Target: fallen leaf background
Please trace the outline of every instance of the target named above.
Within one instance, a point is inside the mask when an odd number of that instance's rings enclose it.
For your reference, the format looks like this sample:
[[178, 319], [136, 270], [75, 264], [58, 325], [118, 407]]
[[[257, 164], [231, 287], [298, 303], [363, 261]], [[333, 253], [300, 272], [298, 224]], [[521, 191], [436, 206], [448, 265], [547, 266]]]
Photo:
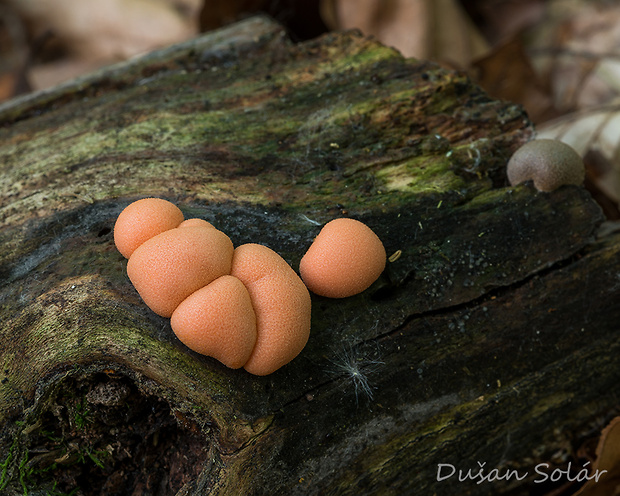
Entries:
[[574, 496], [612, 496], [620, 493], [620, 417], [615, 417], [602, 431], [596, 449], [592, 472], [598, 471], [602, 476], [598, 479], [594, 478], [588, 481]]
[[203, 0], [2, 0], [1, 10], [3, 33], [2, 54], [6, 61], [3, 65], [12, 66], [8, 78], [12, 74], [16, 93], [32, 88], [37, 89], [48, 87], [110, 63], [193, 37], [198, 33], [198, 18]]
[[[465, 71], [492, 96], [522, 104], [537, 126], [538, 136], [559, 139], [573, 146], [584, 158], [587, 171], [586, 185], [611, 221], [620, 219], [620, 2], [599, 0], [0, 0], [0, 101], [51, 86], [106, 65], [164, 46], [191, 38], [202, 32], [217, 28], [260, 12], [270, 15], [286, 27], [294, 41], [310, 39], [330, 30], [357, 28], [410, 57], [432, 60], [447, 67]], [[620, 485], [606, 486], [607, 493], [581, 492], [585, 495], [620, 493]], [[570, 488], [566, 492], [552, 494], [570, 494], [578, 488]], [[616, 473], [620, 463], [616, 456]], [[575, 460], [580, 456], [576, 447]]]

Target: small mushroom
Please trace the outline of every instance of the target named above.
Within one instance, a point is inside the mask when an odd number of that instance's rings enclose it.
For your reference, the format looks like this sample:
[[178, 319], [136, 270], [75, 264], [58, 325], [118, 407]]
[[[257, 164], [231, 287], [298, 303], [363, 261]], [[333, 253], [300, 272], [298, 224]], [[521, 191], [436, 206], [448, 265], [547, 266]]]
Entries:
[[369, 287], [380, 275], [386, 266], [386, 251], [380, 239], [368, 226], [361, 222], [350, 218], [340, 218], [328, 222], [319, 233], [300, 262], [300, 273], [304, 282], [310, 290], [316, 294], [332, 298], [341, 298], [350, 296], [360, 293]]
[[165, 231], [175, 228], [183, 222], [184, 216], [180, 209], [173, 204], [165, 200], [157, 198], [146, 198], [132, 203], [123, 210], [117, 219], [114, 228], [114, 239], [116, 247], [125, 258], [129, 258], [135, 249], [149, 239]]
[[514, 186], [529, 180], [532, 180], [537, 190], [547, 192], [552, 191], [563, 185], [581, 185], [585, 177], [585, 169], [583, 161], [579, 154], [570, 146], [560, 141], [549, 139], [538, 139], [526, 143], [513, 154], [507, 165], [507, 174], [510, 184]]

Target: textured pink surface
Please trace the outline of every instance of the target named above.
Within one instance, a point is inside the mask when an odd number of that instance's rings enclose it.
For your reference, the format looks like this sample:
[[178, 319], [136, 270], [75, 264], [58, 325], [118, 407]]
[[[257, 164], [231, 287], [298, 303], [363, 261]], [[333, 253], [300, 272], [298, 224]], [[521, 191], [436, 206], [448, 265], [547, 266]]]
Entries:
[[138, 247], [131, 256], [127, 265], [127, 273], [134, 286], [146, 304], [156, 313], [165, 317], [170, 317], [177, 306], [192, 293], [208, 284], [220, 276], [230, 274], [233, 251], [233, 246], [228, 236], [216, 229], [208, 227], [193, 227], [192, 226], [168, 230], [150, 239]]
[[180, 223], [178, 227], [196, 227], [211, 228], [215, 229], [215, 227], [210, 223], [202, 219], [195, 218], [191, 218], [186, 220], [181, 223]]
[[224, 275], [190, 295], [176, 308], [171, 318], [171, 326], [178, 338], [189, 348], [199, 353], [215, 358], [230, 368], [241, 368], [248, 360], [256, 342], [256, 318], [248, 291], [240, 280], [230, 275]]
[[357, 294], [368, 288], [379, 276], [385, 268], [386, 260], [386, 253], [382, 242], [370, 228], [361, 222], [353, 219], [342, 218], [330, 221], [322, 229], [300, 262], [300, 271], [303, 281], [312, 292], [319, 295], [334, 298], [342, 298]]
[[120, 252], [128, 258], [127, 269], [128, 276], [143, 300], [152, 311], [164, 317], [171, 317], [171, 326], [178, 338], [190, 349], [215, 358], [231, 368], [243, 367], [252, 374], [267, 375], [291, 361], [305, 346], [310, 334], [311, 302], [307, 288], [295, 272], [282, 257], [267, 247], [256, 244], [243, 245], [234, 250], [231, 240], [207, 221], [200, 219], [183, 220], [183, 213], [175, 206], [165, 200], [150, 198], [132, 203], [120, 214], [115, 226], [115, 242]]
[[163, 232], [177, 227], [183, 220], [183, 215], [179, 208], [165, 200], [157, 198], [146, 198], [132, 203], [121, 212], [115, 224], [114, 231], [114, 239], [117, 248], [125, 258], [129, 258], [135, 249], [149, 239]]
[[272, 250], [262, 245], [254, 244], [244, 244], [235, 249], [231, 274], [242, 281], [250, 294], [257, 321], [257, 342], [248, 362], [243, 366], [247, 371], [256, 375], [265, 375], [270, 374], [296, 357], [305, 345], [309, 337], [310, 329], [311, 307], [310, 296], [305, 286], [295, 272], [282, 257]]

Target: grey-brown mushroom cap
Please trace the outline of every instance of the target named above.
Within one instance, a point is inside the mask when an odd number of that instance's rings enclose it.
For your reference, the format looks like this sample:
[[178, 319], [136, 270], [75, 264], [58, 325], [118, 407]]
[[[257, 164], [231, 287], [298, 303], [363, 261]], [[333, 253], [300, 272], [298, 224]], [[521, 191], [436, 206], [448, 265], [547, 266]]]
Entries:
[[535, 187], [540, 191], [552, 191], [561, 186], [570, 184], [581, 185], [585, 178], [585, 169], [583, 161], [579, 154], [570, 146], [560, 141], [549, 139], [539, 139], [528, 142], [517, 150], [510, 159], [507, 165], [507, 173], [510, 184], [514, 186], [529, 180], [533, 181]]

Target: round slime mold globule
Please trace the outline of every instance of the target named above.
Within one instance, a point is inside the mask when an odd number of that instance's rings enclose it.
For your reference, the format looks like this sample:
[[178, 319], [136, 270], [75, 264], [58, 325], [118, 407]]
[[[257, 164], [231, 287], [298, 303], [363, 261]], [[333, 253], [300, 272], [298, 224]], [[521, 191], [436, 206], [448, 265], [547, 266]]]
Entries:
[[558, 140], [546, 139], [536, 139], [526, 143], [514, 152], [507, 164], [507, 174], [510, 184], [513, 186], [529, 180], [533, 181], [534, 187], [540, 191], [550, 192], [564, 185], [581, 185], [585, 178], [585, 167], [582, 158], [571, 146]]
[[248, 361], [244, 366], [247, 371], [256, 375], [268, 375], [289, 362], [299, 354], [307, 342], [310, 333], [311, 303], [310, 296], [306, 287], [294, 271], [282, 257], [268, 247], [257, 244], [245, 244], [235, 248], [231, 274], [241, 280], [249, 292], [256, 316], [257, 328], [257, 340], [256, 345]]
[[123, 210], [117, 219], [114, 228], [114, 240], [117, 248], [125, 258], [129, 258], [135, 249], [149, 239], [161, 233], [179, 226], [183, 221], [184, 217], [180, 209], [173, 204], [165, 200], [157, 198], [146, 198], [132, 203]]
[[146, 304], [156, 313], [164, 317], [170, 317], [178, 305], [191, 294], [221, 276], [230, 274], [233, 250], [232, 242], [224, 233], [212, 227], [188, 226], [168, 230], [146, 241], [135, 250], [127, 263], [127, 273], [134, 286]]
[[199, 227], [216, 229], [212, 224], [205, 220], [196, 218], [193, 218], [185, 220], [184, 221], [180, 223], [178, 227]]
[[179, 339], [193, 351], [215, 358], [230, 368], [241, 368], [248, 360], [256, 342], [256, 317], [248, 291], [240, 280], [230, 275], [224, 275], [188, 296], [175, 310], [171, 318], [171, 327]]
[[362, 222], [348, 218], [340, 218], [328, 222], [321, 230], [300, 262], [300, 271], [302, 279], [309, 289], [316, 294], [332, 298], [342, 298], [357, 294], [368, 288], [379, 276], [385, 268], [386, 260], [386, 254], [384, 246], [376, 234]]

